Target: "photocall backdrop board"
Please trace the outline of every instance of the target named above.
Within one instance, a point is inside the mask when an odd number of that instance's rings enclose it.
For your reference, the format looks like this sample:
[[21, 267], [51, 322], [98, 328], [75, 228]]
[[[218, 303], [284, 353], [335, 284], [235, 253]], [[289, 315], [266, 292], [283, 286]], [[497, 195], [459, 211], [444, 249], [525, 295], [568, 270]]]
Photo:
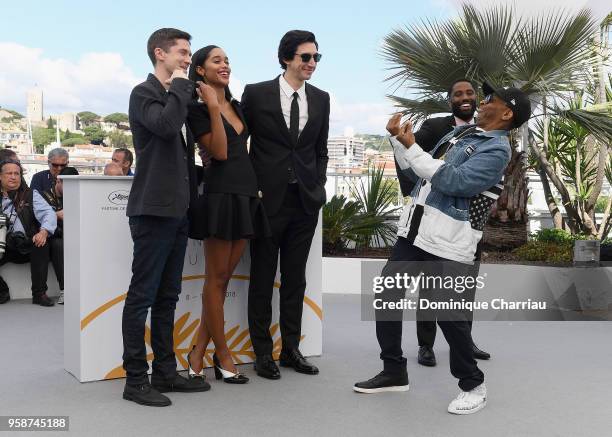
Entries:
[[[64, 315], [64, 368], [82, 382], [126, 377], [122, 365], [122, 341], [121, 324], [123, 305], [130, 282], [133, 245], [125, 210], [132, 181], [131, 177], [82, 176], [64, 176], [64, 191], [65, 296]], [[176, 307], [174, 339], [178, 370], [186, 369], [186, 357], [195, 341], [200, 319], [202, 290], [205, 278], [203, 242], [189, 239], [183, 274], [182, 290]], [[249, 253], [248, 246], [230, 281], [225, 304], [226, 338], [236, 363], [249, 363], [255, 359], [248, 331], [247, 300], [249, 277]], [[322, 354], [322, 253], [321, 216], [317, 227], [307, 266], [307, 287], [303, 310], [301, 351], [308, 357]], [[273, 319], [271, 328], [275, 358], [280, 353], [281, 341], [278, 323], [278, 290], [281, 276], [277, 273], [273, 303]], [[150, 346], [150, 322], [148, 317], [145, 335], [149, 364], [154, 356]], [[206, 366], [212, 366], [213, 345], [211, 341], [205, 356]]]

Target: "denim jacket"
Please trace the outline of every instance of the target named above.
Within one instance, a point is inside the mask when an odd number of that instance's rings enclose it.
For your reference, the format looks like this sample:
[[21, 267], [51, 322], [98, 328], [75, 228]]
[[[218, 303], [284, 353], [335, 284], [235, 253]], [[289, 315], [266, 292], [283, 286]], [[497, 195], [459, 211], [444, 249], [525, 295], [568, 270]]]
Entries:
[[[402, 172], [415, 181], [416, 185], [411, 194], [413, 201], [406, 204], [398, 225], [398, 236], [406, 236], [415, 204], [424, 199], [419, 199], [421, 188], [429, 183], [429, 189], [424, 200], [424, 210], [415, 240], [414, 245], [428, 252], [446, 259], [472, 264], [478, 241], [482, 238], [482, 230], [474, 225], [474, 208], [482, 206], [474, 201], [481, 195], [495, 200], [501, 191], [499, 184], [511, 155], [511, 151], [507, 131], [503, 130], [464, 132], [474, 125], [458, 127], [441, 139], [430, 154], [423, 151], [416, 143], [407, 149], [395, 138], [391, 139], [395, 155]], [[432, 158], [436, 150], [450, 140], [452, 145], [441, 159]], [[488, 209], [479, 215], [488, 217]], [[491, 201], [487, 208], [493, 206]]]

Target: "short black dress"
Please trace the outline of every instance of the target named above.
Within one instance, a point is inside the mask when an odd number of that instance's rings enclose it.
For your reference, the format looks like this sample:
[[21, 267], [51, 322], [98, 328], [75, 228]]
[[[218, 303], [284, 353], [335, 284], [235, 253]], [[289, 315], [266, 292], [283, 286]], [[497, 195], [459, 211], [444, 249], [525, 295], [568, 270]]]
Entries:
[[[247, 149], [248, 128], [237, 100], [232, 100], [231, 104], [243, 123], [243, 130], [239, 135], [230, 123], [222, 116], [227, 138], [227, 160], [222, 161], [212, 158], [210, 168], [205, 172], [204, 191], [198, 198], [190, 213], [190, 237], [196, 239], [204, 239], [212, 237], [224, 240], [235, 240], [267, 237], [271, 235], [270, 228], [258, 188], [256, 176]], [[196, 140], [212, 130], [208, 108], [204, 103], [198, 102], [189, 106], [188, 124]]]

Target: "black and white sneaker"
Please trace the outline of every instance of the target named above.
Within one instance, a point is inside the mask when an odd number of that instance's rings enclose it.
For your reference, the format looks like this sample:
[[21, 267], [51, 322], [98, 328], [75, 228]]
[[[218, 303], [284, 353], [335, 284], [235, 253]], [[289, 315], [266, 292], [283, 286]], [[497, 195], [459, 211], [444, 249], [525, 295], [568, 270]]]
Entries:
[[398, 375], [391, 375], [383, 371], [369, 380], [356, 383], [353, 387], [354, 391], [362, 393], [400, 392], [408, 391], [409, 387], [408, 374]]

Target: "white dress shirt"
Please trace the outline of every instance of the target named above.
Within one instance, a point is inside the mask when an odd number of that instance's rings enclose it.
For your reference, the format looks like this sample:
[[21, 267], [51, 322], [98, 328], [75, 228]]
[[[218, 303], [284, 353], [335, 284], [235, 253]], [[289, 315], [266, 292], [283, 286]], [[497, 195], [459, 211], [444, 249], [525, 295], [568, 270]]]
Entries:
[[279, 78], [280, 90], [280, 100], [282, 112], [287, 125], [287, 128], [290, 129], [290, 119], [291, 105], [293, 98], [293, 93], [298, 92], [299, 118], [299, 133], [300, 135], [308, 119], [308, 104], [305, 91], [305, 81], [298, 90], [294, 90], [290, 84], [286, 80], [282, 74]]
[[470, 124], [475, 124], [475, 119], [473, 116], [472, 118], [469, 122], [468, 120], [467, 122], [460, 118], [456, 116], [454, 116], [455, 122], [455, 126], [460, 126]]

